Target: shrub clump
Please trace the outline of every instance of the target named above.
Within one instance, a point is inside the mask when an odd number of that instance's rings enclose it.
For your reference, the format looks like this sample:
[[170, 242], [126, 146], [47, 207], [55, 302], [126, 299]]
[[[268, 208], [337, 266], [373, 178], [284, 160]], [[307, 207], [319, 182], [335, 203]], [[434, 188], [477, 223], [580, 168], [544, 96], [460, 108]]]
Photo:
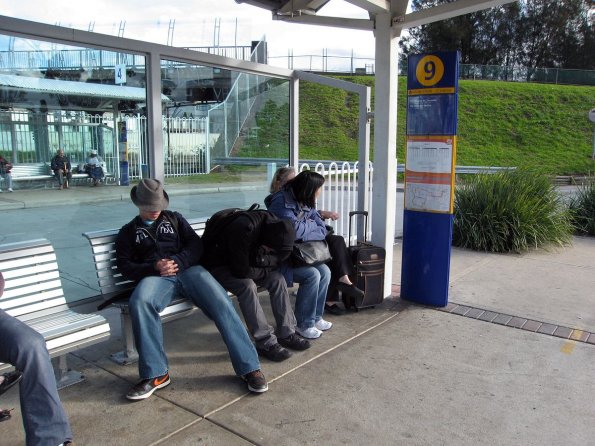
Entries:
[[577, 194], [573, 196], [569, 204], [573, 224], [576, 230], [579, 234], [595, 236], [595, 183], [594, 183], [578, 188]]
[[517, 253], [533, 248], [557, 245], [561, 246], [570, 243], [573, 229], [568, 208], [562, 201], [546, 175], [521, 169], [504, 171], [494, 174], [480, 174], [471, 176], [455, 190], [453, 241], [453, 245], [486, 252]]

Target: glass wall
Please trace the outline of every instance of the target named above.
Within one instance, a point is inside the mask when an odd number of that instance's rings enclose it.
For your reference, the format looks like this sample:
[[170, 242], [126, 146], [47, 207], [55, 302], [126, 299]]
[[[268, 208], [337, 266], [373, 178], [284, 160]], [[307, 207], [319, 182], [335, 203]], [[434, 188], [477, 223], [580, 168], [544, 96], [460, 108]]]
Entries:
[[256, 202], [262, 204], [267, 193], [271, 175], [277, 166], [286, 165], [289, 159], [289, 82], [285, 80], [219, 68], [177, 62], [172, 60], [161, 60], [162, 94], [167, 96], [171, 101], [163, 103], [163, 123], [164, 167], [166, 184], [170, 189], [192, 191], [186, 195], [186, 202], [180, 203], [190, 217], [208, 217], [218, 210], [228, 207], [246, 207]]
[[[166, 189], [170, 198], [170, 209], [181, 212], [187, 219], [207, 218], [218, 210], [230, 207], [245, 207], [255, 202], [262, 203], [267, 194], [271, 175], [278, 166], [287, 164], [289, 159], [289, 80], [194, 63], [183, 63], [170, 59], [161, 59], [161, 114], [163, 149], [151, 146], [149, 131], [153, 122], [148, 99], [148, 59], [141, 53], [101, 50], [82, 45], [73, 46], [0, 34], [0, 48], [11, 48], [0, 52], [0, 154], [12, 163], [13, 192], [9, 192], [5, 177], [0, 184], [0, 244], [46, 237], [55, 248], [66, 298], [70, 302], [97, 296], [99, 292], [91, 248], [81, 233], [120, 228], [139, 212], [130, 199], [131, 188], [142, 178], [150, 176], [150, 153], [158, 154], [157, 164], [163, 163]], [[68, 188], [60, 189], [49, 166], [58, 149], [62, 149], [71, 162], [73, 177]], [[105, 166], [105, 179], [96, 187], [84, 169], [91, 152], [97, 152]]]

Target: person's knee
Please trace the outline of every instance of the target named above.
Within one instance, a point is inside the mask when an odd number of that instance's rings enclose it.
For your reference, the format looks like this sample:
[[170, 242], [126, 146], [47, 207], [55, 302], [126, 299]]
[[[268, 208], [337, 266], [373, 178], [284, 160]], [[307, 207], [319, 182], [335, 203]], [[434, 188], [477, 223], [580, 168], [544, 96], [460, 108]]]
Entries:
[[329, 268], [324, 265], [323, 264], [319, 271], [318, 269], [319, 277], [319, 282], [323, 284], [329, 284], [331, 279], [331, 272]]
[[18, 342], [17, 348], [19, 352], [17, 356], [18, 359], [14, 365], [23, 372], [34, 364], [39, 362], [41, 360], [48, 360], [49, 358], [46, 345], [46, 342], [43, 336], [35, 330], [30, 330], [27, 336], [26, 341]]
[[138, 311], [148, 307], [152, 306], [155, 296], [156, 287], [160, 278], [158, 277], [146, 277], [139, 282], [132, 294], [129, 300], [129, 306], [131, 311]]

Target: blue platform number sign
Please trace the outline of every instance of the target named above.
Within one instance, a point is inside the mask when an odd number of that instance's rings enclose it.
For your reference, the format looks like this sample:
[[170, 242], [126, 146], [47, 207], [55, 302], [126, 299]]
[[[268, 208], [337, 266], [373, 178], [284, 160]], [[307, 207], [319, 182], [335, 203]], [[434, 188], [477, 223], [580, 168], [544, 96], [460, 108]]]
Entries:
[[431, 94], [455, 94], [458, 86], [458, 66], [457, 61], [458, 53], [456, 52], [439, 52], [427, 54], [410, 55], [408, 62], [409, 64], [407, 82], [408, 95]]
[[126, 65], [124, 64], [118, 64], [116, 65], [115, 66], [115, 84], [125, 84], [126, 82]]

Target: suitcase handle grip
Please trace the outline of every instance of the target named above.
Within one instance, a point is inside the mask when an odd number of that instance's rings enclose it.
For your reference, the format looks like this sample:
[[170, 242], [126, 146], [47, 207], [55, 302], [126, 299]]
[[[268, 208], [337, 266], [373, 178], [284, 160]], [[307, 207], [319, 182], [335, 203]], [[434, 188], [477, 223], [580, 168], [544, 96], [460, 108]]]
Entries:
[[352, 228], [352, 217], [355, 215], [362, 215], [365, 217], [364, 232], [364, 244], [367, 240], [368, 220], [368, 211], [350, 211], [349, 214], [349, 230], [348, 234], [349, 238], [349, 246], [351, 246]]

